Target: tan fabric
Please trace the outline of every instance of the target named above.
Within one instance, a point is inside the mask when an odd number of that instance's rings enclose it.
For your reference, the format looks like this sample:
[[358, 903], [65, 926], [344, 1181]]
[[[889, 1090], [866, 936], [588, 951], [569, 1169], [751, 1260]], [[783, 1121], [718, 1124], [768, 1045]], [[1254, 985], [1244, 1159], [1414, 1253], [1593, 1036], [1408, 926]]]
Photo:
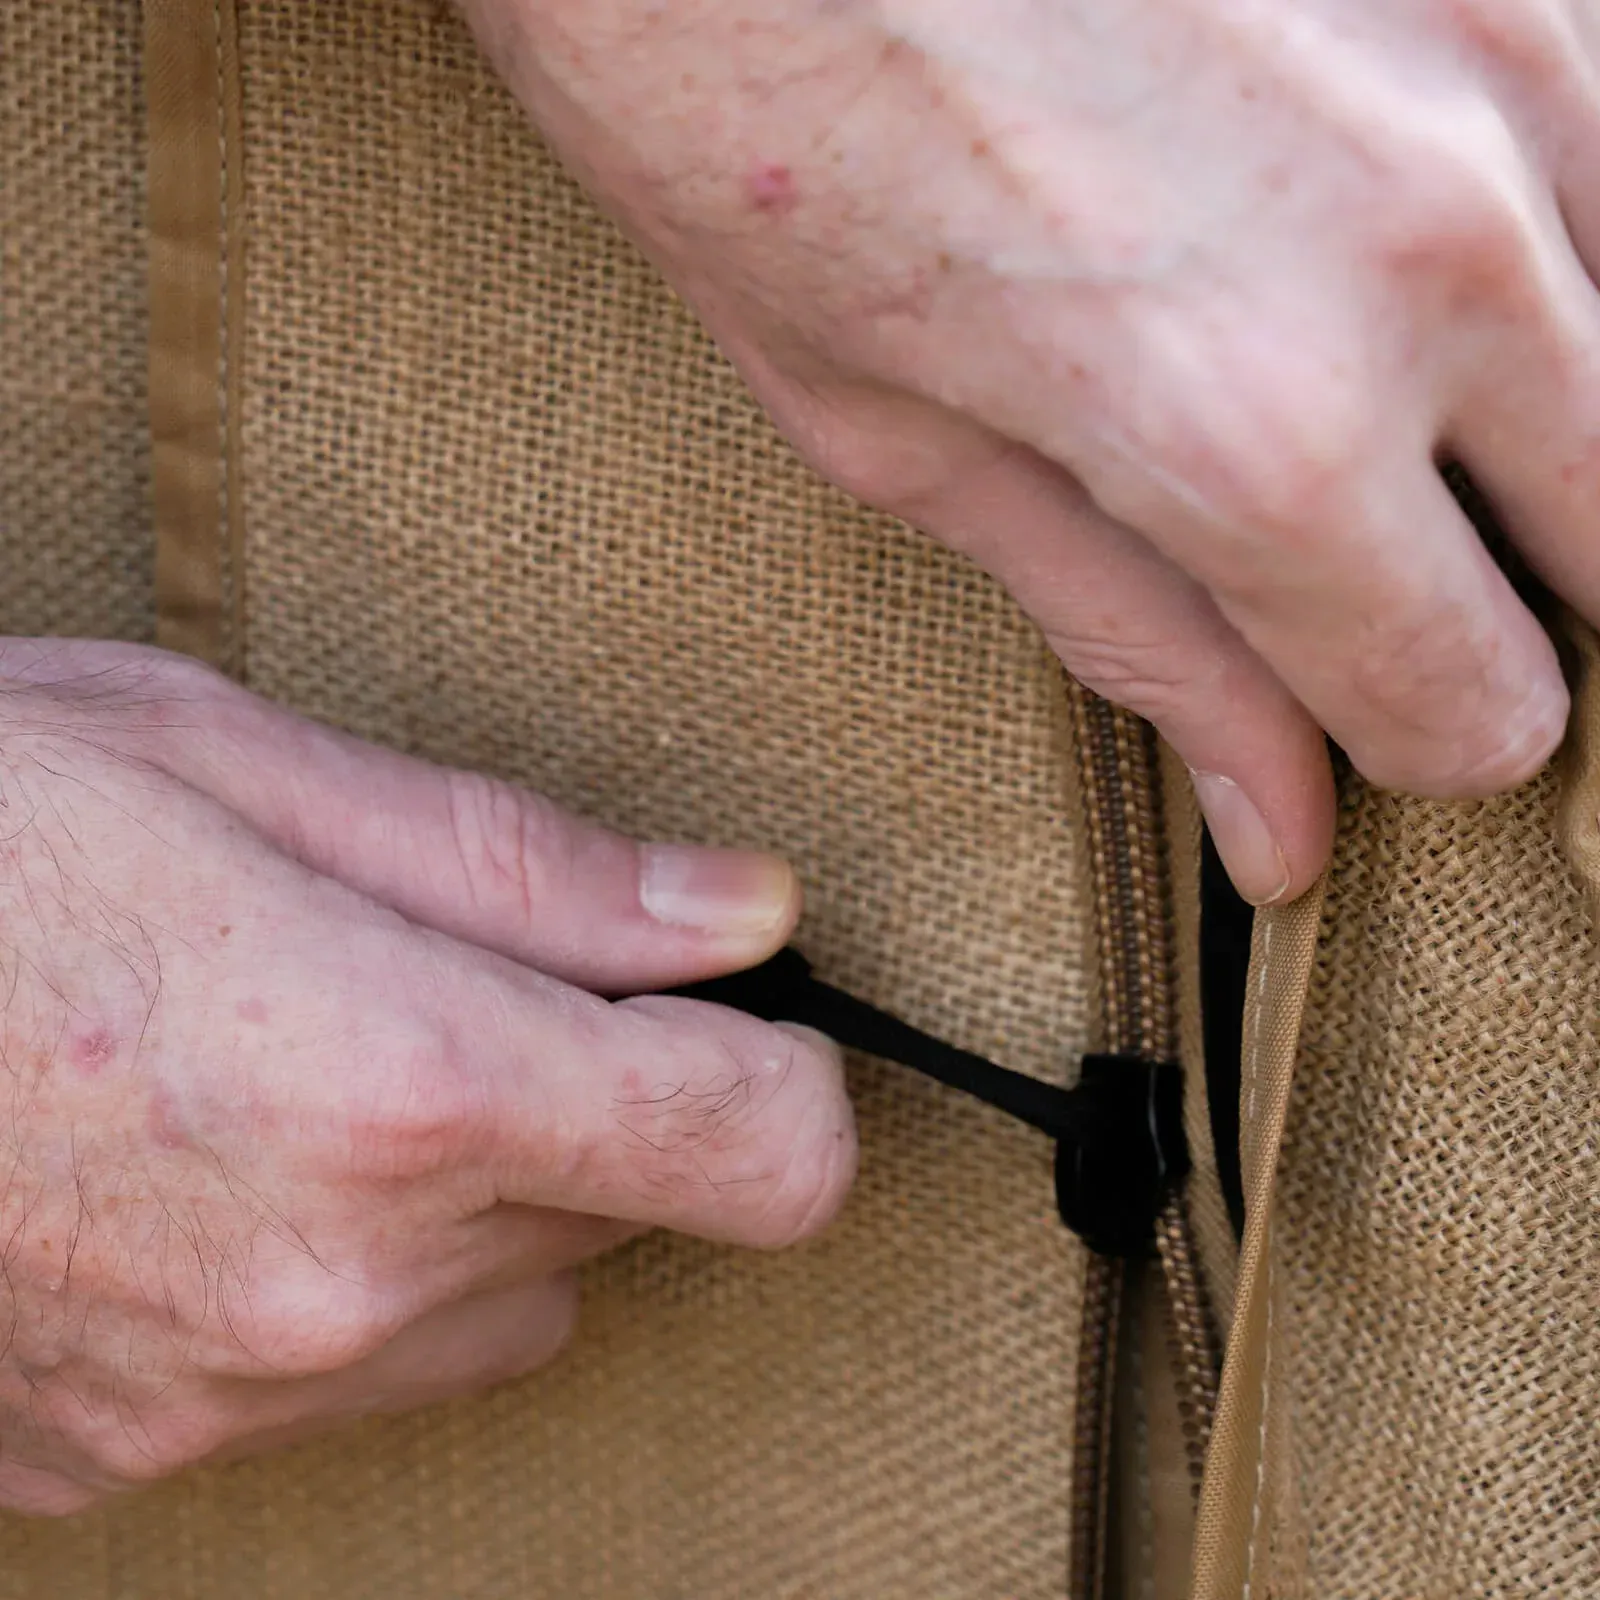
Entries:
[[[1600, 1295], [1600, 1169], [1591, 1132], [1600, 1113], [1600, 961], [1591, 914], [1556, 845], [1559, 834], [1593, 889], [1600, 692], [1591, 674], [1582, 682], [1567, 761], [1511, 797], [1489, 804], [1445, 807], [1378, 794], [1347, 778], [1320, 944], [1311, 973], [1271, 1224], [1260, 1271], [1273, 1277], [1271, 1341], [1249, 1334], [1251, 1240], [1247, 1240], [1232, 1357], [1256, 1367], [1268, 1420], [1249, 1537], [1236, 1539], [1248, 1452], [1230, 1468], [1218, 1443], [1220, 1570], [1264, 1573], [1273, 1595], [1506, 1597], [1600, 1593], [1600, 1364], [1590, 1332]], [[1234, 1396], [1230, 1363], [1229, 1430], [1252, 1420]], [[1241, 1592], [1225, 1579], [1197, 1591], [1208, 1599]]]
[[6, 0], [0, 7], [0, 554], [0, 630], [148, 639], [153, 629], [147, 366], [145, 156], [138, 0], [58, 3], [54, 0]]
[[[387, 742], [527, 780], [629, 828], [786, 848], [813, 891], [805, 941], [828, 973], [951, 1037], [1055, 1076], [1092, 1037], [1087, 918], [1072, 817], [1073, 739], [1055, 668], [1011, 606], [972, 572], [816, 486], [785, 454], [682, 312], [554, 171], [440, 6], [419, 0], [241, 0], [236, 100], [229, 97], [225, 13], [209, 9], [224, 91], [216, 157], [218, 338], [205, 434], [220, 443], [210, 604], [220, 629], [246, 600], [249, 632], [218, 647], [259, 688]], [[1196, 1543], [1199, 1600], [1600, 1594], [1600, 1365], [1590, 1332], [1600, 1300], [1595, 1155], [1600, 949], [1557, 837], [1593, 890], [1600, 856], [1600, 690], [1588, 684], [1566, 768], [1491, 806], [1405, 803], [1347, 780], [1328, 898], [1267, 915], [1258, 927], [1243, 1100], [1251, 1231], [1236, 1263], [1209, 1187], [1196, 1210], [1208, 1278], [1241, 1287]], [[368, 1597], [1058, 1596], [1063, 1586], [1080, 1254], [1052, 1221], [1043, 1142], [890, 1069], [856, 1064], [866, 1174], [843, 1225], [811, 1251], [763, 1260], [669, 1239], [646, 1240], [592, 1273], [584, 1341], [551, 1373], [478, 1402], [378, 1424], [282, 1458], [203, 1474], [67, 1527], [0, 1521], [0, 1597], [322, 1600]], [[153, 630], [146, 290], [146, 121], [134, 0], [14, 0], [0, 11], [0, 414], [4, 627], [148, 638]], [[1149, 1294], [1129, 1310], [1120, 1558], [1127, 1593], [1169, 1593], [1180, 1451]], [[1206, 1184], [1202, 1102], [1188, 1109]]]
[[157, 533], [158, 642], [237, 672], [242, 592], [235, 579], [241, 488], [235, 463], [242, 383], [241, 343], [243, 298], [242, 133], [236, 21], [233, 0], [145, 0], [144, 59], [149, 119], [150, 403], [153, 503]]
[[[1036, 636], [992, 584], [888, 522], [856, 511], [797, 467], [684, 312], [556, 171], [442, 6], [422, 0], [240, 0], [238, 18], [246, 283], [242, 335], [225, 349], [243, 401], [223, 411], [238, 433], [248, 679], [254, 687], [385, 742], [526, 781], [630, 829], [782, 848], [801, 865], [811, 896], [803, 942], [828, 974], [939, 1033], [1056, 1079], [1090, 1041], [1090, 956], [1073, 818], [1074, 747], [1060, 674]], [[864, 1178], [843, 1223], [813, 1249], [765, 1259], [664, 1237], [643, 1241], [592, 1272], [580, 1345], [550, 1373], [481, 1401], [376, 1424], [285, 1457], [202, 1474], [66, 1527], [0, 1521], [0, 1596], [312, 1600], [425, 1597], [1057, 1597], [1064, 1591], [1081, 1252], [1054, 1220], [1045, 1141], [896, 1069], [856, 1063]]]
[[1282, 1311], [1283, 1287], [1275, 1266], [1282, 1224], [1277, 1220], [1276, 1176], [1301, 1031], [1307, 974], [1315, 953], [1323, 897], [1321, 885], [1291, 905], [1257, 914], [1248, 982], [1240, 1083], [1241, 1163], [1247, 1218], [1222, 1389], [1201, 1498], [1195, 1549], [1194, 1600], [1283, 1600], [1299, 1591], [1289, 1587], [1280, 1549], [1301, 1530], [1290, 1485], [1285, 1387], [1288, 1358]]

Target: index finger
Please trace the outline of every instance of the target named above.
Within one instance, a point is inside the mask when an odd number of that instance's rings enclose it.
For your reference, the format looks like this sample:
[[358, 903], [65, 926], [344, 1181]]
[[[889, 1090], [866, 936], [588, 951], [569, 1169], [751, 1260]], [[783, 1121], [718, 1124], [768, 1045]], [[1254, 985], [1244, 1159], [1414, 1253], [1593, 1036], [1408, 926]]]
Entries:
[[485, 1162], [497, 1199], [595, 1214], [759, 1248], [780, 1248], [813, 1234], [835, 1216], [855, 1175], [857, 1156], [855, 1127], [838, 1050], [819, 1034], [765, 1023], [719, 1006], [658, 996], [610, 1003], [543, 980], [521, 1005], [493, 1007], [498, 1037], [484, 1040], [488, 1122]]

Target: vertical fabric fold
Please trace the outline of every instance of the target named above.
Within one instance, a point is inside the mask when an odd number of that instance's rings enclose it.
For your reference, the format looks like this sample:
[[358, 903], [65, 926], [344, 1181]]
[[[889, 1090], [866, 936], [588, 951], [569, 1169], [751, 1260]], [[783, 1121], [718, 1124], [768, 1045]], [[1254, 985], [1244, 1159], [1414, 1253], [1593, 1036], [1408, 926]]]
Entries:
[[1310, 974], [1322, 918], [1325, 883], [1291, 905], [1258, 913], [1254, 932], [1241, 1077], [1241, 1148], [1247, 1223], [1239, 1263], [1238, 1285], [1218, 1409], [1202, 1490], [1196, 1537], [1193, 1600], [1283, 1600], [1284, 1585], [1274, 1568], [1274, 1547], [1296, 1510], [1285, 1501], [1289, 1446], [1282, 1374], [1274, 1370], [1283, 1347], [1278, 1289], [1273, 1280], [1272, 1202]]
[[144, 0], [144, 32], [148, 138], [151, 474], [156, 546], [157, 642], [242, 674], [238, 546], [241, 538], [238, 449], [243, 254], [239, 223], [243, 213], [242, 122], [236, 16], [233, 0]]

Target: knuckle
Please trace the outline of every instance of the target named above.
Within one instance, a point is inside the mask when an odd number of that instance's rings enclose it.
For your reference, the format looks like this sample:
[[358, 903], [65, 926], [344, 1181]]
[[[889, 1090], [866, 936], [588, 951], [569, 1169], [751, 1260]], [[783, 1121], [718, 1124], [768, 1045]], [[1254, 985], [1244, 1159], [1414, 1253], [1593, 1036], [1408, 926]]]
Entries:
[[923, 403], [903, 399], [872, 398], [832, 392], [824, 396], [813, 393], [805, 404], [787, 408], [783, 419], [784, 433], [802, 459], [822, 477], [858, 501], [903, 516], [911, 516], [950, 483], [953, 473], [952, 440]]
[[1104, 510], [1125, 523], [1150, 531], [1204, 536], [1205, 548], [1191, 553], [1216, 569], [1200, 575], [1214, 581], [1248, 573], [1265, 558], [1275, 566], [1311, 538], [1348, 520], [1361, 484], [1371, 477], [1374, 461], [1390, 453], [1375, 437], [1376, 422], [1362, 385], [1333, 352], [1299, 348], [1293, 370], [1265, 359], [1266, 347], [1259, 333], [1243, 334], [1218, 346], [1204, 387], [1185, 377], [1168, 383], [1160, 413], [1145, 420], [1127, 463], [1093, 489]]
[[115, 1482], [132, 1486], [150, 1485], [172, 1477], [200, 1461], [223, 1441], [218, 1436], [174, 1417], [148, 1418], [122, 1415], [100, 1425], [89, 1442], [86, 1453], [95, 1470]]
[[1492, 643], [1460, 608], [1451, 607], [1438, 612], [1426, 610], [1400, 618], [1391, 617], [1365, 641], [1367, 648], [1357, 651], [1353, 682], [1364, 699], [1384, 707], [1410, 707], [1427, 724], [1437, 723], [1440, 714], [1459, 707], [1470, 721], [1476, 719], [1477, 706], [1488, 684], [1483, 668], [1486, 649]]
[[542, 797], [479, 773], [451, 773], [447, 780], [451, 835], [464, 882], [480, 908], [510, 905], [525, 919], [531, 919], [549, 896], [556, 877], [568, 860], [569, 840], [556, 807]]
[[[1226, 526], [1271, 534], [1275, 542], [1294, 541], [1348, 521], [1358, 485], [1370, 475], [1374, 456], [1371, 424], [1362, 421], [1353, 394], [1319, 376], [1289, 385], [1274, 398], [1264, 386], [1254, 386], [1234, 410], [1243, 424], [1237, 436], [1205, 441], [1210, 497]], [[1293, 404], [1283, 405], [1283, 393], [1295, 395]]]
[[1143, 640], [1104, 633], [1089, 635], [1079, 631], [1069, 639], [1051, 639], [1062, 661], [1075, 678], [1107, 700], [1124, 707], [1158, 725], [1164, 725], [1192, 706], [1217, 703], [1218, 664], [1211, 658], [1181, 649], [1178, 640]]
[[694, 1218], [693, 1231], [708, 1228], [718, 1237], [756, 1248], [779, 1248], [818, 1231], [841, 1206], [856, 1169], [855, 1128], [836, 1048], [820, 1035], [730, 1015], [717, 1019], [718, 1034], [707, 1038], [708, 1011], [697, 1002], [653, 997], [621, 1005], [651, 1019], [657, 1076], [644, 1095], [626, 1103], [620, 1124], [625, 1136], [626, 1183], [637, 1193], [663, 1203], [663, 1217]]
[[269, 1370], [285, 1377], [307, 1377], [340, 1372], [358, 1364], [385, 1346], [405, 1325], [404, 1313], [371, 1290], [324, 1273], [317, 1282], [303, 1282], [291, 1289], [280, 1283], [271, 1293], [273, 1305], [256, 1318], [249, 1341], [251, 1353]]
[[1443, 275], [1464, 284], [1475, 283], [1487, 293], [1501, 293], [1532, 269], [1532, 251], [1520, 157], [1504, 121], [1493, 115], [1465, 113], [1447, 129], [1427, 134], [1389, 181], [1384, 203], [1372, 208], [1383, 258], [1399, 274]]
[[481, 1092], [449, 1027], [418, 1024], [412, 1036], [402, 1041], [382, 1042], [367, 1051], [368, 1071], [362, 1074], [360, 1097], [344, 1105], [341, 1115], [351, 1177], [382, 1185], [411, 1183], [457, 1167], [470, 1153], [476, 1136], [486, 1125]]
[[1552, 753], [1565, 730], [1565, 695], [1511, 683], [1498, 666], [1505, 647], [1491, 620], [1454, 606], [1442, 613], [1421, 615], [1386, 628], [1355, 654], [1351, 682], [1359, 704], [1371, 707], [1397, 734], [1371, 757], [1358, 763], [1375, 784], [1443, 798], [1466, 798], [1495, 794], [1530, 777]]
[[857, 501], [884, 509], [893, 509], [910, 500], [918, 484], [918, 474], [908, 469], [912, 463], [894, 459], [895, 453], [864, 431], [835, 424], [797, 442], [800, 454], [819, 475]]

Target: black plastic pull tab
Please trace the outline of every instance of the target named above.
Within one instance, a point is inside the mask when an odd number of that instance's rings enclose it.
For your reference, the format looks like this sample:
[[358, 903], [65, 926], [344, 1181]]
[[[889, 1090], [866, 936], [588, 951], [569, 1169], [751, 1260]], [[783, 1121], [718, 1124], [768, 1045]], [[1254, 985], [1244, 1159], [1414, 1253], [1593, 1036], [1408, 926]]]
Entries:
[[812, 976], [810, 965], [799, 952], [788, 948], [757, 968], [672, 991], [679, 996], [722, 1004], [769, 1021], [791, 1022], [818, 1029], [846, 1047], [900, 1063], [1011, 1115], [1056, 1140], [1055, 1178], [1058, 1209], [1065, 1224], [1099, 1254], [1139, 1256], [1151, 1248], [1156, 1218], [1169, 1192], [1189, 1171], [1183, 1125], [1181, 1070], [1176, 1065], [1118, 1056], [1086, 1056], [1080, 1081], [1072, 1090], [1048, 1084], [949, 1045]]

